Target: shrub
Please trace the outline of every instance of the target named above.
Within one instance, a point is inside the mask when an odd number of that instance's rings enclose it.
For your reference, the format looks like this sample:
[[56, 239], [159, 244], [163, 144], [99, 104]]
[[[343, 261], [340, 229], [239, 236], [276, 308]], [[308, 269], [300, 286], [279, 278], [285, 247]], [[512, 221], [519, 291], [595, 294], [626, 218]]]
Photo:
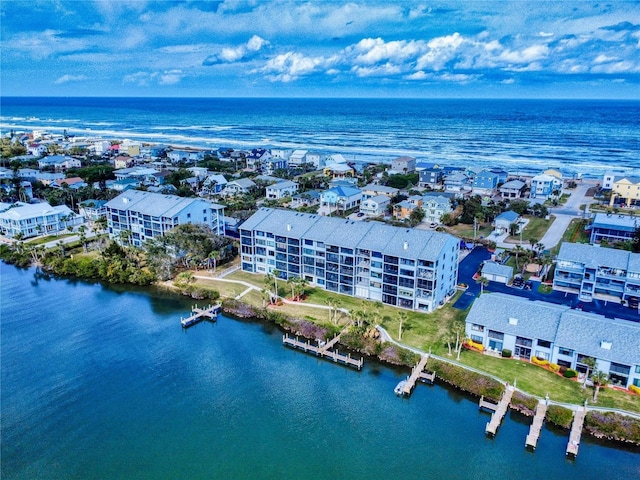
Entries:
[[634, 386], [636, 385], [631, 385], [629, 388], [630, 392], [631, 390], [632, 392], [640, 395], [640, 387]]
[[554, 372], [558, 372], [560, 370], [560, 366], [557, 364], [553, 363], [549, 363], [549, 369]]
[[536, 398], [528, 396], [520, 392], [516, 391], [513, 395], [510, 404], [512, 408], [525, 414], [530, 416], [534, 415], [538, 404], [538, 400]]
[[561, 406], [557, 405], [549, 405], [545, 417], [547, 421], [563, 428], [569, 428], [572, 422], [573, 414], [571, 410]]
[[572, 369], [567, 369], [563, 374], [565, 378], [574, 378], [578, 376], [578, 372]]
[[438, 378], [463, 390], [479, 396], [485, 396], [485, 398], [498, 401], [504, 391], [504, 386], [499, 382], [493, 379], [461, 367], [434, 359], [430, 359], [428, 364], [429, 368], [435, 371]]
[[533, 363], [540, 366], [545, 366], [549, 364], [549, 361], [544, 359], [539, 359], [538, 357], [534, 356], [533, 356], [531, 360], [532, 362]]
[[616, 440], [629, 441], [635, 443], [640, 443], [640, 420], [612, 412], [601, 412], [592, 410], [587, 413], [585, 420], [585, 428], [596, 437]]
[[502, 357], [506, 358], [510, 358], [512, 355], [512, 351], [509, 349], [503, 349], [502, 352]]
[[466, 343], [467, 343], [469, 347], [476, 349], [482, 352], [484, 350], [484, 346], [480, 343], [477, 343], [470, 339], [468, 339]]

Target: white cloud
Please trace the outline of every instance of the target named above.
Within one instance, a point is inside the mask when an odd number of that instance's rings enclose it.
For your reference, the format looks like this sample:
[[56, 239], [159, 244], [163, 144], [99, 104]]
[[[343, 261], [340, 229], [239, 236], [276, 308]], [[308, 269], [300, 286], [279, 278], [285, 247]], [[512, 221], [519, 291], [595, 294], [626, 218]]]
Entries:
[[173, 85], [179, 83], [182, 79], [184, 75], [181, 70], [169, 70], [171, 71], [166, 71], [159, 75], [158, 83], [161, 85]]
[[539, 44], [530, 46], [521, 50], [512, 51], [510, 50], [505, 50], [500, 54], [499, 59], [506, 62], [519, 64], [532, 62], [547, 57], [550, 51], [549, 46]]
[[142, 87], [146, 87], [155, 84], [164, 86], [177, 84], [185, 77], [185, 73], [181, 70], [177, 69], [171, 69], [171, 70], [147, 72], [141, 71], [126, 75], [123, 79], [123, 83], [133, 84]]
[[326, 62], [322, 57], [307, 57], [299, 53], [293, 52], [287, 52], [287, 53], [275, 56], [268, 61], [260, 70], [263, 73], [267, 74], [267, 78], [273, 81], [291, 82], [302, 76], [308, 75], [316, 71], [325, 66]]
[[256, 35], [254, 35], [244, 44], [232, 47], [223, 47], [219, 53], [209, 56], [203, 61], [203, 65], [213, 65], [221, 63], [232, 63], [251, 58], [264, 48], [269, 45], [268, 41]]
[[70, 82], [76, 82], [88, 80], [88, 77], [84, 75], [71, 75], [67, 74], [58, 78], [54, 83], [57, 84], [62, 84]]

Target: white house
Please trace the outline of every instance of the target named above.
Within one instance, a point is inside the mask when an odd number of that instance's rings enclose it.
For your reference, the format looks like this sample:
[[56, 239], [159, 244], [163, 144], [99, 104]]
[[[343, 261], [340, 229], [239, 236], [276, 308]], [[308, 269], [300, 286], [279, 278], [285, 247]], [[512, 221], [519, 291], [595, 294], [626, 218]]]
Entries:
[[358, 188], [342, 186], [338, 186], [329, 189], [322, 192], [320, 197], [321, 211], [323, 214], [327, 214], [337, 210], [345, 211], [357, 207], [360, 203], [362, 197], [362, 193]]
[[494, 227], [494, 231], [500, 234], [510, 233], [510, 228], [512, 224], [517, 224], [520, 218], [520, 216], [516, 212], [508, 210], [502, 213], [495, 218], [493, 225]]
[[252, 180], [248, 178], [243, 178], [234, 180], [227, 183], [221, 193], [226, 196], [231, 195], [244, 194], [249, 193], [252, 189], [256, 188], [256, 184]]
[[225, 177], [221, 174], [212, 174], [207, 176], [203, 183], [202, 188], [199, 194], [201, 196], [211, 195], [215, 195], [221, 193], [225, 187], [228, 182]]
[[38, 157], [46, 154], [48, 150], [47, 145], [38, 143], [33, 143], [28, 145], [28, 150], [29, 154]]
[[387, 207], [390, 203], [390, 198], [385, 195], [378, 195], [373, 197], [369, 197], [363, 200], [360, 205], [360, 212], [370, 216], [380, 216], [385, 214], [387, 210]]
[[414, 172], [416, 168], [416, 159], [412, 157], [406, 156], [402, 156], [392, 160], [391, 167], [391, 172], [398, 173], [407, 173]]
[[289, 167], [298, 167], [306, 163], [306, 156], [308, 152], [307, 150], [294, 150], [291, 154], [288, 160]]
[[298, 192], [299, 185], [293, 181], [285, 180], [266, 187], [266, 199], [279, 199], [291, 196]]
[[425, 214], [422, 222], [440, 224], [443, 215], [451, 213], [453, 209], [450, 198], [444, 195], [434, 194], [436, 195], [424, 195], [422, 198], [422, 208]]
[[382, 185], [373, 184], [369, 184], [361, 188], [362, 192], [362, 198], [365, 199], [375, 197], [379, 195], [383, 195], [389, 198], [392, 198], [399, 193], [399, 189]]
[[68, 227], [81, 224], [85, 219], [81, 216], [76, 214], [70, 209], [64, 205], [56, 206], [53, 207], [45, 202], [34, 204], [22, 204], [0, 213], [0, 230], [8, 237], [13, 238], [17, 235], [21, 234], [23, 238], [27, 238], [44, 234], [51, 234], [63, 231]]
[[70, 168], [78, 168], [82, 166], [80, 160], [74, 158], [69, 156], [63, 155], [52, 155], [50, 156], [44, 157], [38, 160], [38, 164], [39, 168], [52, 167], [57, 170], [66, 170]]

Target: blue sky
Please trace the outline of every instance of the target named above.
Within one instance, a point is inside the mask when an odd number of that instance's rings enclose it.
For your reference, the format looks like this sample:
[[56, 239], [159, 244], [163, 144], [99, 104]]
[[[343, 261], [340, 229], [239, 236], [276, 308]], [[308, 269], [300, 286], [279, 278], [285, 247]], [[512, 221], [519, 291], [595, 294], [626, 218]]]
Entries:
[[0, 4], [1, 44], [1, 95], [83, 96], [324, 97], [461, 97], [640, 98], [640, 1], [620, 1], [603, 3], [574, 0], [536, 1], [356, 1], [215, 1], [73, 0], [27, 1], [2, 0]]

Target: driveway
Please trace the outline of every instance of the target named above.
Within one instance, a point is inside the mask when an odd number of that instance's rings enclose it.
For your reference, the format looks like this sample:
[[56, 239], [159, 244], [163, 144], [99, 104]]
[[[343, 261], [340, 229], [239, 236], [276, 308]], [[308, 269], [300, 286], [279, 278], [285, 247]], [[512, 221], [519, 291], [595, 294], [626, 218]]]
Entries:
[[455, 308], [465, 310], [471, 305], [481, 290], [481, 286], [473, 278], [479, 266], [482, 262], [491, 258], [491, 254], [485, 247], [475, 247], [472, 251], [467, 254], [463, 260], [459, 263], [458, 270], [458, 284], [463, 283], [468, 284], [468, 289], [458, 299], [453, 306]]

